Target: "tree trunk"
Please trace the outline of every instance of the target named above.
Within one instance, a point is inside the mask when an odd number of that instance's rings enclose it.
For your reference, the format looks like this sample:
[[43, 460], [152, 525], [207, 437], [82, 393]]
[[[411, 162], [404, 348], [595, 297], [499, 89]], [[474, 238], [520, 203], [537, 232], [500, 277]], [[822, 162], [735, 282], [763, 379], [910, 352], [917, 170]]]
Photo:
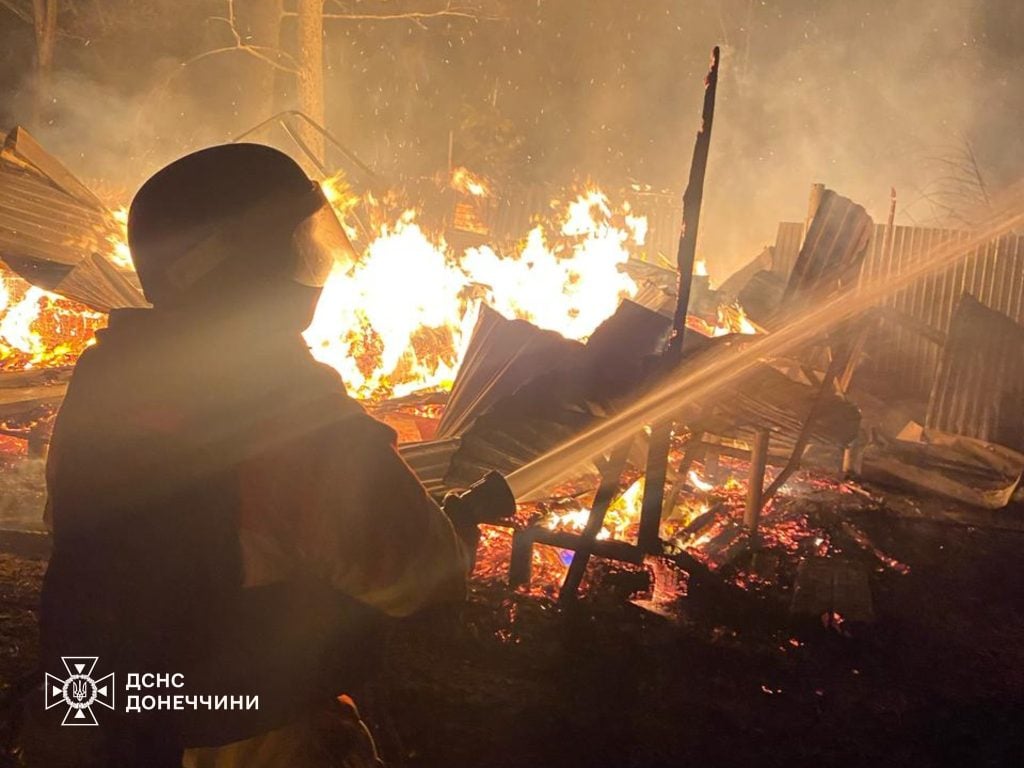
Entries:
[[33, 0], [33, 18], [36, 47], [36, 65], [34, 91], [33, 119], [37, 124], [42, 122], [45, 106], [52, 97], [51, 90], [52, 68], [56, 39], [58, 9], [56, 0]]
[[[297, 0], [297, 28], [298, 70], [297, 83], [299, 110], [322, 127], [325, 121], [325, 103], [323, 57], [323, 0]], [[303, 123], [299, 134], [319, 163], [324, 164], [325, 146], [323, 136]]]

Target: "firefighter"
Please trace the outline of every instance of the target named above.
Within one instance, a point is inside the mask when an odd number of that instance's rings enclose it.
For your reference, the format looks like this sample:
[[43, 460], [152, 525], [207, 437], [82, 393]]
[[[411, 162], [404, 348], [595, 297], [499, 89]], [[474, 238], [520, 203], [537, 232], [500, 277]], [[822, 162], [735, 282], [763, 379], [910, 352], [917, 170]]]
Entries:
[[208, 747], [191, 753], [192, 765], [256, 764], [252, 744], [296, 722], [363, 684], [380, 650], [380, 633], [388, 620], [463, 595], [476, 521], [463, 502], [455, 524], [429, 496], [397, 452], [395, 434], [348, 396], [337, 372], [314, 361], [303, 339], [328, 274], [354, 259], [351, 246], [319, 187], [287, 156], [263, 145], [235, 144], [205, 149], [173, 162], [142, 185], [129, 210], [128, 237], [138, 277], [151, 308], [116, 310], [76, 368], [55, 425], [47, 469], [53, 552], [44, 582], [41, 623], [44, 666], [58, 671], [61, 656], [98, 656], [97, 673], [115, 671], [120, 691], [131, 674], [178, 675], [175, 690], [134, 690], [128, 694], [258, 696], [258, 710], [124, 712], [122, 701], [104, 724], [108, 765], [180, 765], [186, 747]]

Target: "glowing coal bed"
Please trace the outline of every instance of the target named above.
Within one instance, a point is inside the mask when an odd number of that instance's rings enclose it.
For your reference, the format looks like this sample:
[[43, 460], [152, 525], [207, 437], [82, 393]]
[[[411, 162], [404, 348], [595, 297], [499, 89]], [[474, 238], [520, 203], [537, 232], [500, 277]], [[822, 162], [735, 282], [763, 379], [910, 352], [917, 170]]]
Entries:
[[[878, 571], [910, 572], [907, 566], [878, 549], [855, 524], [829, 511], [834, 497], [854, 497], [871, 504], [871, 494], [824, 471], [806, 470], [797, 473], [762, 510], [755, 558], [750, 533], [743, 523], [749, 463], [722, 455], [714, 481], [705, 477], [706, 467], [697, 461], [689, 474], [687, 487], [680, 493], [670, 515], [663, 519], [660, 534], [668, 554], [684, 550], [729, 584], [754, 593], [791, 590], [798, 565], [804, 560], [854, 555], [868, 559]], [[513, 527], [484, 526], [473, 576], [479, 582], [493, 585], [507, 583], [514, 530], [532, 525], [575, 533], [583, 531], [598, 483], [596, 474], [558, 487], [548, 499], [519, 505]], [[641, 566], [594, 557], [590, 560], [581, 590], [583, 596], [600, 590], [609, 576], [618, 584], [624, 571], [637, 574], [635, 599], [665, 605], [687, 595], [689, 575], [667, 558], [647, 557]], [[624, 490], [611, 504], [598, 539], [636, 543], [644, 481], [639, 471], [627, 470]], [[537, 543], [532, 552], [532, 580], [519, 591], [539, 598], [556, 599], [574, 552]], [[682, 445], [674, 445], [669, 463], [677, 465], [682, 456]], [[767, 480], [775, 473], [769, 468]]]

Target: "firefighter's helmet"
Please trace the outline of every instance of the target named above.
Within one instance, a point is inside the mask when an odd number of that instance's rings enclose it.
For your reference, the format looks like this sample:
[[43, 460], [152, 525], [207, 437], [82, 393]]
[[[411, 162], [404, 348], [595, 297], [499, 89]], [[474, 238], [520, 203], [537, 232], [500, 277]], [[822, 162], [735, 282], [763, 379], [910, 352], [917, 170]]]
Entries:
[[338, 219], [321, 190], [289, 156], [269, 146], [239, 143], [211, 147], [180, 158], [156, 173], [141, 188], [131, 204], [128, 221], [128, 238], [135, 267], [147, 298], [156, 306], [178, 303], [198, 294], [244, 286], [255, 281], [292, 281], [314, 288], [322, 287], [335, 263], [353, 260], [352, 247]]

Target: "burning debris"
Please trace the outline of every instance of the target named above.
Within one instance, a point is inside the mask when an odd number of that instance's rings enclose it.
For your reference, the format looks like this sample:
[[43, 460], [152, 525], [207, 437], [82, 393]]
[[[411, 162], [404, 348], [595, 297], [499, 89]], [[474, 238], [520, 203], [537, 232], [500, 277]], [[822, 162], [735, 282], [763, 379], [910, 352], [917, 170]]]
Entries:
[[[353, 392], [373, 401], [376, 414], [400, 430], [404, 455], [434, 494], [465, 485], [489, 469], [511, 472], [617, 411], [650, 385], [670, 330], [677, 272], [641, 260], [647, 222], [626, 205], [617, 211], [601, 191], [586, 189], [508, 249], [479, 244], [457, 251], [421, 226], [416, 210], [351, 191], [342, 175], [322, 183], [328, 199], [345, 218], [360, 256], [349, 271], [332, 274], [307, 336], [316, 357], [339, 368]], [[854, 360], [848, 334], [823, 357], [766, 363], [680, 414], [686, 427], [672, 440], [656, 532], [658, 549], [640, 545], [650, 472], [651, 440], [580, 469], [542, 500], [522, 504], [512, 527], [486, 527], [475, 574], [486, 581], [511, 579], [540, 594], [557, 594], [570, 574], [574, 549], [618, 561], [651, 577], [655, 561], [722, 577], [745, 590], [773, 584], [780, 575], [749, 567], [752, 547], [796, 563], [833, 552], [837, 538], [846, 536], [846, 549], [872, 546], [826, 520], [812, 520], [786, 483], [810, 443], [842, 448], [858, 440], [859, 412], [832, 384], [848, 385]], [[702, 356], [768, 332], [824, 288], [848, 291], [867, 250], [870, 219], [856, 219], [857, 206], [818, 186], [814, 192], [809, 232], [785, 286], [753, 323], [737, 300], [774, 260], [770, 249], [719, 290], [712, 289], [703, 260], [695, 260], [690, 281], [693, 311], [685, 314], [684, 359], [699, 367]], [[54, 366], [75, 361], [106, 316], [9, 275], [0, 320], [4, 366], [11, 372], [42, 368], [33, 380], [7, 373], [3, 414], [7, 436], [45, 439], [47, 418], [61, 399], [66, 372]], [[127, 304], [140, 303], [123, 262], [123, 235], [110, 228], [95, 244], [107, 266], [93, 276], [123, 290]], [[489, 184], [458, 168], [450, 183], [464, 197], [490, 199]], [[594, 490], [615, 462], [626, 480]], [[467, 213], [456, 208], [453, 226], [466, 230]], [[53, 168], [39, 147], [31, 145], [38, 163]], [[606, 567], [587, 564], [588, 583]], [[758, 434], [772, 434], [772, 451], [759, 441]], [[760, 466], [782, 466], [759, 480]], [[821, 474], [814, 482], [843, 489]], [[652, 580], [661, 598], [673, 592]]]
[[[856, 762], [926, 762], [958, 739], [993, 760], [1021, 753], [985, 739], [1016, 701], [1018, 606], [988, 597], [1012, 582], [1024, 472], [1024, 189], [1005, 186], [1012, 146], [972, 147], [1006, 98], [1010, 10], [973, 0], [957, 11], [815, 8], [791, 30], [775, 3], [645, 4], [534, 4], [373, 0], [218, 3], [220, 11], [159, 1], [113, 7], [1, 0], [0, 12], [17, 20], [9, 64], [30, 53], [2, 113], [19, 122], [0, 146], [0, 557], [49, 557], [43, 588], [8, 589], [25, 574], [1, 558], [0, 609], [19, 608], [32, 629], [0, 632], [0, 662], [24, 655], [35, 677], [0, 679], [0, 763], [69, 764], [62, 739], [6, 736], [54, 717], [93, 718], [87, 687], [125, 683], [127, 705], [104, 707], [101, 748], [126, 765], [307, 764], [315, 751], [330, 765], [681, 764], [703, 761], [742, 732], [733, 760], [803, 764], [833, 753], [838, 732]], [[728, 44], [712, 48], [683, 195], [674, 91], [703, 65], [685, 49], [713, 28]], [[972, 134], [932, 188], [906, 158], [959, 124]], [[940, 60], [941, 99], [912, 78], [925, 56]], [[919, 28], [927, 45], [888, 45], [877, 30]], [[854, 31], [854, 76], [826, 34]], [[43, 701], [27, 718], [6, 717], [26, 690]], [[922, 200], [898, 202], [890, 181], [921, 190]], [[805, 213], [799, 192], [820, 173]], [[67, 654], [96, 653], [85, 672]], [[946, 611], [949, 592], [970, 608]], [[883, 733], [875, 751], [860, 732]]]
[[[443, 235], [429, 234], [418, 221], [415, 209], [404, 210], [393, 224], [383, 224], [366, 238], [354, 241], [363, 254], [349, 272], [336, 271], [325, 288], [314, 322], [305, 334], [316, 357], [340, 371], [353, 394], [370, 399], [399, 396], [425, 388], [451, 388], [482, 303], [510, 318], [519, 318], [572, 339], [584, 339], [637, 288], [620, 267], [641, 252], [640, 226], [615, 210], [604, 192], [590, 187], [554, 209], [549, 226], [539, 225], [513, 239], [511, 251], [485, 243], [459, 251], [450, 246]], [[486, 189], [465, 170], [452, 179], [470, 191]]]
[[[816, 301], [855, 292], [879, 233], [861, 207], [819, 184], [813, 187], [809, 218], [794, 240], [791, 225], [780, 226], [780, 240], [715, 289], [704, 259], [696, 258], [694, 235], [713, 112], [717, 62], [713, 62], [684, 213], [690, 217], [675, 270], [647, 258], [649, 224], [641, 209], [588, 185], [558, 199], [529, 230], [495, 235], [501, 190], [465, 167], [454, 167], [443, 184], [455, 203], [436, 223], [397, 190], [358, 192], [341, 172], [320, 183], [327, 199], [341, 218], [358, 254], [348, 267], [335, 266], [305, 337], [315, 357], [340, 371], [349, 389], [399, 432], [403, 455], [434, 495], [469, 484], [490, 469], [511, 474], [630, 407], [671, 375], [699, 369], [801, 318]], [[800, 495], [809, 487], [850, 493], [834, 476], [844, 464], [872, 476], [938, 487], [894, 466], [909, 457], [908, 448], [878, 440], [865, 453], [860, 411], [847, 394], [873, 326], [853, 320], [802, 345], [798, 355], [764, 355], [741, 376], [728, 378], [627, 442], [566, 470], [558, 483], [520, 505], [516, 519], [484, 530], [476, 576], [570, 597], [601, 568], [590, 555], [660, 577], [651, 588], [665, 599], [665, 567], [749, 589], [776, 584], [781, 570], [768, 574], [750, 558], [786, 558], [792, 575], [798, 562], [860, 547], [888, 567], [899, 567], [849, 526], [808, 513]], [[0, 191], [19, 196], [31, 184], [40, 206], [63, 214], [43, 224], [34, 209], [11, 204], [1, 246], [8, 268], [0, 295], [0, 359], [5, 370], [0, 411], [5, 436], [41, 445], [67, 379], [67, 368], [90, 343], [112, 307], [143, 305], [124, 240], [125, 209], [110, 211], [20, 128], [7, 137]], [[1014, 461], [996, 471], [997, 504], [1005, 504], [1021, 477]], [[807, 475], [807, 458], [826, 470]], [[689, 578], [668, 579], [685, 592]], [[963, 347], [950, 343], [947, 358]], [[947, 360], [943, 371], [962, 370]]]
[[84, 304], [97, 312], [106, 312], [115, 307], [146, 306], [136, 280], [115, 264], [115, 260], [124, 261], [123, 222], [23, 129], [15, 128], [7, 136], [0, 154], [0, 256], [7, 267], [38, 288], [57, 293], [66, 299]]

